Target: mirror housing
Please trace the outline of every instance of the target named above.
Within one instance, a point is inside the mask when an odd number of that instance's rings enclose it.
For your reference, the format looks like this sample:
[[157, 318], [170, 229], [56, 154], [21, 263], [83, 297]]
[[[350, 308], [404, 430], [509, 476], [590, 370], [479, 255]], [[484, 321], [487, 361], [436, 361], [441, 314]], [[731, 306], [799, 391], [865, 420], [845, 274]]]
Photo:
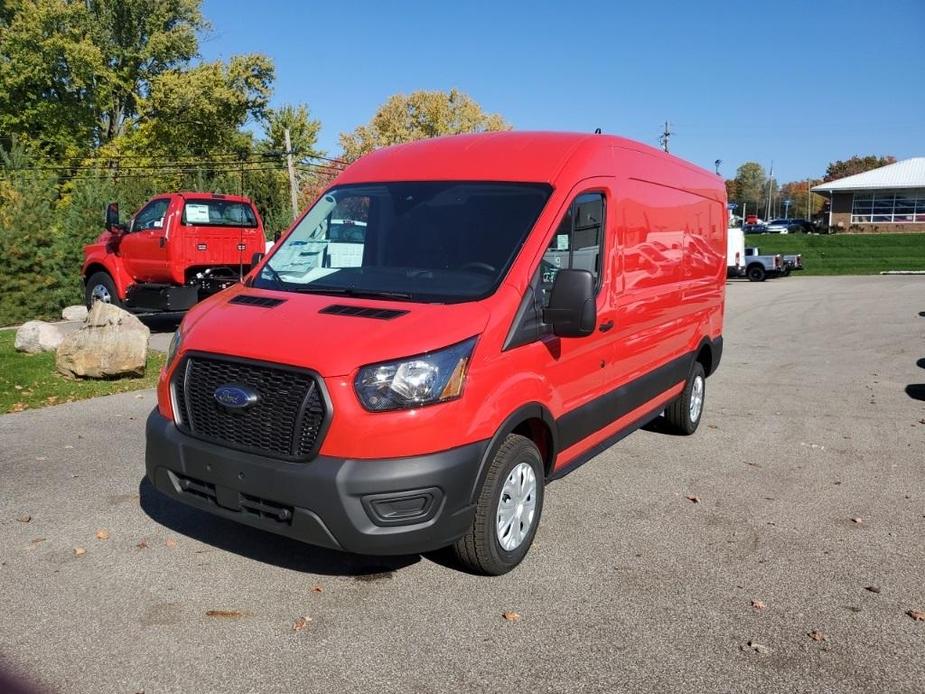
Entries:
[[590, 271], [575, 269], [564, 269], [557, 272], [550, 295], [549, 304], [543, 311], [543, 322], [552, 325], [555, 336], [562, 337], [583, 337], [593, 333], [597, 322], [594, 278]]
[[106, 229], [114, 233], [123, 232], [127, 229], [120, 221], [119, 216], [119, 206], [117, 202], [111, 202], [107, 205], [105, 217], [105, 223]]

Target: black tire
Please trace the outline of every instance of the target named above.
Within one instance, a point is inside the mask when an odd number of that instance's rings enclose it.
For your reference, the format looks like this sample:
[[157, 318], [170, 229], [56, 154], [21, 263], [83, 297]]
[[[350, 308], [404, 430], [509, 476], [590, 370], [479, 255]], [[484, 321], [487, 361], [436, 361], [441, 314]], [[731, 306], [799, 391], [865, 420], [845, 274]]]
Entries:
[[[537, 446], [529, 439], [519, 435], [512, 434], [507, 436], [493, 457], [479, 495], [474, 520], [467, 533], [455, 543], [454, 552], [459, 562], [467, 569], [475, 573], [490, 575], [500, 575], [511, 571], [523, 560], [531, 545], [542, 515], [545, 476], [542, 458]], [[532, 468], [536, 482], [535, 503], [532, 523], [520, 544], [509, 551], [502, 547], [497, 530], [497, 514], [502, 492], [507, 479], [521, 463], [526, 463]]]
[[757, 263], [755, 263], [747, 268], [746, 274], [749, 280], [755, 282], [763, 282], [766, 278], [766, 272], [763, 266]]
[[[706, 378], [704, 368], [700, 362], [694, 362], [690, 375], [683, 391], [665, 410], [665, 417], [669, 425], [677, 432], [684, 435], [691, 435], [696, 431], [702, 418], [706, 392], [705, 387]], [[701, 401], [695, 417], [691, 417], [691, 403], [698, 379], [700, 384], [700, 395]]]
[[94, 299], [94, 290], [99, 287], [103, 289], [110, 299], [107, 302], [119, 307], [124, 306], [119, 298], [114, 282], [109, 274], [105, 272], [96, 272], [88, 278], [85, 287], [85, 302], [88, 309], [91, 308], [94, 301], [99, 299]]
[[788, 267], [783, 270], [782, 275], [784, 277], [788, 277], [791, 273], [791, 269], [792, 268]]

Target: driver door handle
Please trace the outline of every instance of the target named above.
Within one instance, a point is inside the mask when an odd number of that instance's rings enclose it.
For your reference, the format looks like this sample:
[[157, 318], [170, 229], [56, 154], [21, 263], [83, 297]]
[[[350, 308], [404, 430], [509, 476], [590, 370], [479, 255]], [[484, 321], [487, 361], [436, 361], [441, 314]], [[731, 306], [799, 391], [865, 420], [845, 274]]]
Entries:
[[603, 333], [611, 330], [614, 326], [614, 321], [610, 320], [603, 323], [599, 326], [599, 331]]

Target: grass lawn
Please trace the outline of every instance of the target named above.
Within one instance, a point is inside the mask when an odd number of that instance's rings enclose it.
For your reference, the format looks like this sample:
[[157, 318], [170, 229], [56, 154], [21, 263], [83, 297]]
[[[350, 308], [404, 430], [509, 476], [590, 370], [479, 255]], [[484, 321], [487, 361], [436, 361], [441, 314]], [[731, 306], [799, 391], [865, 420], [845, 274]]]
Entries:
[[802, 274], [813, 275], [873, 274], [888, 270], [925, 270], [925, 234], [881, 234], [859, 235], [838, 234], [830, 235], [780, 234], [746, 235], [746, 246], [758, 246], [762, 253], [802, 254], [805, 269]]
[[0, 414], [14, 412], [116, 393], [154, 387], [165, 358], [162, 353], [149, 350], [145, 376], [141, 378], [126, 378], [115, 380], [71, 380], [57, 373], [55, 369], [55, 353], [49, 352], [33, 355], [17, 352], [14, 347], [15, 330], [0, 330]]

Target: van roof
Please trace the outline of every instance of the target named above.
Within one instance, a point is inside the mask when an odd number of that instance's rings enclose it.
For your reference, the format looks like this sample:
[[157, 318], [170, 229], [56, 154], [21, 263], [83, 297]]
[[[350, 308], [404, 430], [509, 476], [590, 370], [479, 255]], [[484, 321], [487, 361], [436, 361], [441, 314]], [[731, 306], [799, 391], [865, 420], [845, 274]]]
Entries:
[[[402, 180], [482, 180], [553, 183], [567, 165], [576, 166], [580, 169], [603, 156], [610, 158], [616, 150], [630, 150], [657, 158], [715, 178], [712, 173], [648, 145], [617, 136], [585, 133], [508, 131], [438, 137], [393, 146], [374, 151], [353, 163], [338, 179], [338, 184]], [[601, 175], [600, 171], [588, 175]]]

